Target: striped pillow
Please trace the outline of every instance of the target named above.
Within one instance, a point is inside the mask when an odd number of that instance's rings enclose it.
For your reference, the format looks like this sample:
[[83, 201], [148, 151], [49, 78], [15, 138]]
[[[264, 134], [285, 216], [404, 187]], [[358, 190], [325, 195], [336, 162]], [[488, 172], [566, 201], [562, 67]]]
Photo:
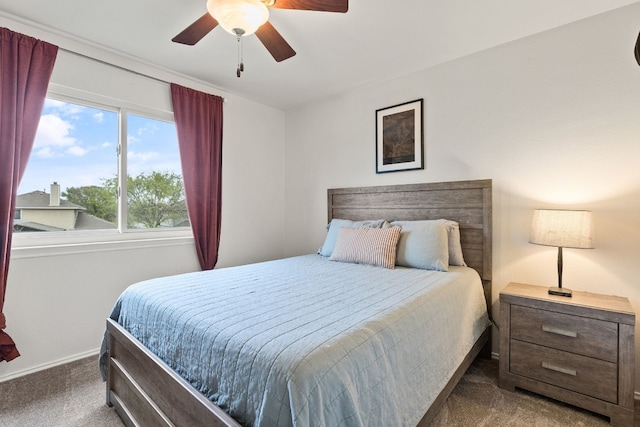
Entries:
[[335, 246], [329, 260], [372, 265], [393, 269], [395, 265], [397, 243], [400, 235], [401, 227], [392, 227], [390, 228], [363, 228], [359, 229], [343, 228], [339, 230]]

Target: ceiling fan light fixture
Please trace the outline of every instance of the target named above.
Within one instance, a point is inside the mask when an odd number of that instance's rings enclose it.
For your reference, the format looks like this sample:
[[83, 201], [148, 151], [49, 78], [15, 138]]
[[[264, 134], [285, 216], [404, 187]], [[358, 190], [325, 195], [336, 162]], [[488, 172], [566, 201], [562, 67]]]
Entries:
[[246, 36], [255, 33], [256, 30], [268, 20], [269, 14], [267, 6], [260, 0], [207, 0], [207, 10], [227, 32], [237, 36]]

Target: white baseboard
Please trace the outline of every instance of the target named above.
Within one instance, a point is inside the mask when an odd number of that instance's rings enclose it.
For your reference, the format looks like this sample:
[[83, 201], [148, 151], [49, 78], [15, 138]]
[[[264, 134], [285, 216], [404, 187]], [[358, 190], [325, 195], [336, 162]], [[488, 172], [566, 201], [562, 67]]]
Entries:
[[78, 360], [97, 355], [99, 353], [99, 349], [95, 349], [82, 353], [55, 361], [19, 371], [4, 376], [0, 376], [0, 383], [48, 369]]

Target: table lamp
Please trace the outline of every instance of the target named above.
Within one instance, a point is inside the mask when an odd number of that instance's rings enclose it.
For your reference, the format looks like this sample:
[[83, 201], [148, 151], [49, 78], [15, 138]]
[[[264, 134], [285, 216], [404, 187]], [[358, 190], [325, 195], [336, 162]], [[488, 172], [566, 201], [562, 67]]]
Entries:
[[552, 287], [548, 290], [548, 294], [572, 297], [572, 291], [562, 287], [562, 279], [563, 261], [562, 254], [563, 248], [570, 248], [589, 249], [594, 248], [593, 241], [593, 229], [591, 212], [582, 210], [566, 210], [539, 209], [534, 210], [529, 241], [531, 243], [539, 245], [558, 247], [558, 287]]

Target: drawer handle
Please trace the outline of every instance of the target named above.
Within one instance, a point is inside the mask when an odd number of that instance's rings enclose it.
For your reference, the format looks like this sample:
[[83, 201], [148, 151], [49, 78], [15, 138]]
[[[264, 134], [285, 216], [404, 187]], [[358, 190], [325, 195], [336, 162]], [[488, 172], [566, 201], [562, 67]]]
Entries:
[[577, 338], [577, 332], [572, 331], [558, 328], [550, 326], [542, 325], [542, 331], [551, 333], [568, 337]]
[[546, 369], [565, 374], [573, 376], [577, 376], [577, 371], [575, 370], [564, 368], [554, 365], [550, 364], [546, 362], [542, 362], [542, 367]]

